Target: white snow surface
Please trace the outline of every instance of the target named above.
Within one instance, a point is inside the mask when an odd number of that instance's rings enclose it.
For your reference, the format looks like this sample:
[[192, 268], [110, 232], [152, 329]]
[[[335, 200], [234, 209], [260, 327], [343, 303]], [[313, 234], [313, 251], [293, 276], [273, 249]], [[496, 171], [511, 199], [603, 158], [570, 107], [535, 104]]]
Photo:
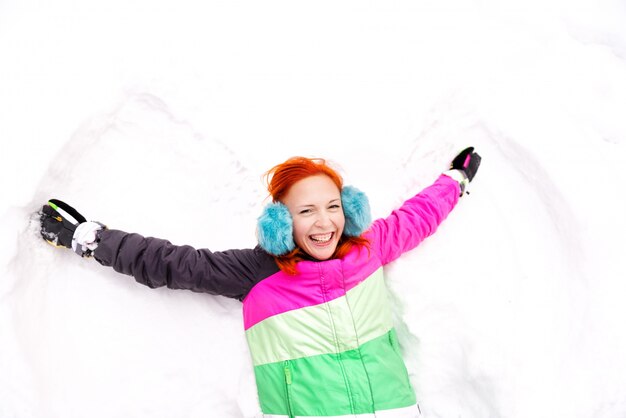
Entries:
[[626, 416], [626, 270], [624, 263], [626, 159], [626, 4], [619, 0], [495, 1], [221, 1], [159, 0], [59, 1], [9, 0], [0, 3], [0, 179], [2, 186], [0, 253], [0, 418], [53, 417], [260, 417], [238, 301], [190, 292], [148, 288], [89, 259], [49, 246], [39, 238], [37, 212], [48, 198], [64, 199], [89, 218], [116, 228], [215, 250], [255, 246], [255, 224], [267, 195], [260, 177], [265, 170], [293, 155], [322, 156], [336, 163], [347, 181], [368, 193], [375, 217], [382, 217], [435, 179], [459, 149], [473, 144], [484, 161], [467, 195], [433, 236], [386, 269], [405, 359], [425, 417], [621, 418]]

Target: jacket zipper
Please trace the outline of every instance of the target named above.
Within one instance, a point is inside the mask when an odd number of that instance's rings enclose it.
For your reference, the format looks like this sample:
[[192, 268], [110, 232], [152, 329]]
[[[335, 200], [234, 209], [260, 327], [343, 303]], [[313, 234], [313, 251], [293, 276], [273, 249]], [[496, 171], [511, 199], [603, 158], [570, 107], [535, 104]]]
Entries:
[[289, 360], [284, 361], [284, 365], [285, 383], [286, 391], [287, 409], [289, 418], [294, 418], [292, 406], [291, 391], [292, 378], [291, 371], [289, 365]]
[[[353, 396], [348, 377], [340, 353], [340, 348], [332, 311], [327, 307], [327, 311], [329, 315], [329, 319], [332, 330], [333, 340], [337, 354], [336, 357], [343, 379], [347, 394], [347, 398], [350, 406], [351, 413], [355, 414], [355, 408]], [[327, 297], [328, 291], [326, 286], [324, 272], [322, 267], [322, 263], [317, 263], [320, 283], [322, 294], [324, 298], [324, 302], [328, 302]]]

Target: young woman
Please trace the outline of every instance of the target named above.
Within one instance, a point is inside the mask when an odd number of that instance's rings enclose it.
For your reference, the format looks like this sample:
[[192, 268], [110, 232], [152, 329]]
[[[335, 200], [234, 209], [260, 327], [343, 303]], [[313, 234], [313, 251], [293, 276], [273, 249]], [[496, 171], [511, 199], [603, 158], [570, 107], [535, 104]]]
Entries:
[[324, 160], [294, 157], [267, 172], [268, 188], [273, 200], [258, 219], [259, 245], [252, 249], [236, 249], [219, 252], [174, 245], [167, 241], [107, 228], [97, 222], [89, 222], [68, 204], [52, 199], [41, 211], [41, 235], [49, 242], [72, 249], [82, 256], [93, 256], [99, 263], [134, 277], [139, 282], [153, 288], [162, 286], [226, 296], [242, 301], [245, 332], [252, 357], [261, 409], [266, 417], [415, 417], [419, 415], [415, 394], [410, 384], [393, 326], [382, 267], [416, 246], [435, 231], [455, 205], [479, 167], [480, 157], [470, 146], [453, 160], [450, 168], [432, 184], [385, 218], [370, 222], [369, 206], [364, 193], [342, 183], [342, 178]]

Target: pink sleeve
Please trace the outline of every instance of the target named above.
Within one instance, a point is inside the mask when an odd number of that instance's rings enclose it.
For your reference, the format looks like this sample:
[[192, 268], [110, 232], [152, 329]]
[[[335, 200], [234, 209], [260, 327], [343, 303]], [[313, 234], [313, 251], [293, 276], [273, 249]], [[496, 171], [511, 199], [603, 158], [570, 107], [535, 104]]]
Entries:
[[374, 222], [366, 234], [371, 243], [373, 250], [377, 252], [383, 264], [393, 261], [405, 252], [414, 248], [422, 241], [435, 232], [438, 226], [447, 216], [459, 200], [460, 188], [458, 182], [445, 175], [441, 175], [433, 184], [405, 202], [399, 209], [395, 210], [386, 219], [379, 219]]

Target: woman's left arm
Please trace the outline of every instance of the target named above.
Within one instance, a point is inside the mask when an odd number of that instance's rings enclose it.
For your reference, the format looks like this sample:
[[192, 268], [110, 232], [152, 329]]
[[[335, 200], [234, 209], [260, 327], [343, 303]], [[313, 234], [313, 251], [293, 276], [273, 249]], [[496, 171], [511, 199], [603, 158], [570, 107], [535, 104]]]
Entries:
[[464, 192], [467, 183], [473, 179], [480, 163], [480, 156], [471, 148], [467, 148], [454, 159], [449, 170], [442, 174], [434, 183], [403, 203], [401, 207], [395, 210], [386, 218], [375, 221], [368, 232], [369, 238], [384, 264], [391, 262], [405, 252], [414, 248], [426, 238], [434, 233], [438, 227], [453, 209]]

